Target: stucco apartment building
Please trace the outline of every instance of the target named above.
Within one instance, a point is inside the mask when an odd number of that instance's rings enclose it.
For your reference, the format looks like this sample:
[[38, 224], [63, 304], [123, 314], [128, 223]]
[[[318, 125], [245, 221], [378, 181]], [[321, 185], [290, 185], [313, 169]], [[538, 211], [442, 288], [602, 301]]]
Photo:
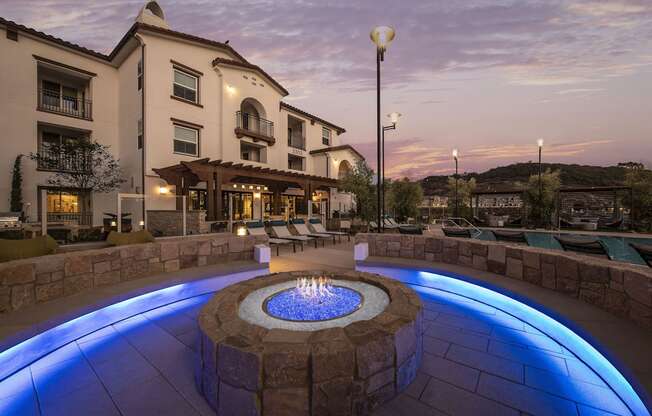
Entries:
[[[159, 5], [153, 0], [144, 6], [133, 25], [109, 55], [102, 54], [0, 18], [0, 123], [2, 130], [0, 160], [0, 211], [8, 211], [12, 166], [17, 155], [48, 151], [49, 144], [72, 140], [94, 140], [110, 146], [110, 151], [119, 159], [124, 183], [119, 192], [126, 194], [146, 194], [144, 206], [130, 206], [135, 221], [141, 220], [145, 212], [181, 209], [181, 199], [166, 195], [186, 195], [188, 210], [204, 210], [208, 221], [294, 216], [309, 213], [329, 217], [335, 210], [348, 211], [353, 205], [352, 197], [337, 190], [338, 180], [363, 156], [339, 139], [345, 129], [282, 101], [289, 93], [284, 87], [261, 68], [249, 62], [229, 45], [171, 30]], [[24, 210], [28, 221], [39, 221], [46, 203], [49, 221], [64, 220], [97, 225], [102, 224], [104, 214], [117, 212], [117, 192], [107, 194], [91, 193], [81, 189], [59, 189], [48, 186], [47, 179], [54, 171], [71, 168], [66, 158], [61, 156], [60, 162], [43, 167], [23, 157], [23, 188]]]

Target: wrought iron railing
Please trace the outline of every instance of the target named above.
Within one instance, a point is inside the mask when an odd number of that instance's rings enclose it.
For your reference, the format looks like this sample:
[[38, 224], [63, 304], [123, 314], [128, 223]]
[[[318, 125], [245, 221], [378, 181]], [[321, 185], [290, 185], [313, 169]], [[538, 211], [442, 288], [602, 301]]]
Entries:
[[82, 212], [78, 213], [64, 212], [47, 212], [47, 218], [49, 223], [60, 222], [69, 223], [73, 223], [79, 225], [87, 225], [89, 226], [93, 224], [93, 217], [92, 212]]
[[236, 111], [236, 126], [237, 128], [270, 138], [274, 137], [274, 124], [273, 122], [257, 116], [239, 111]]
[[42, 110], [48, 111], [71, 116], [90, 120], [92, 117], [92, 101], [76, 97], [66, 96], [58, 91], [45, 89], [39, 89], [38, 94], [38, 108]]
[[289, 134], [288, 137], [288, 146], [292, 147], [297, 149], [306, 150], [306, 141], [304, 136], [303, 135], [295, 134]]
[[67, 153], [57, 146], [56, 149], [50, 149], [46, 146], [40, 146], [38, 153], [38, 169], [45, 170], [67, 172], [87, 172], [91, 170], [92, 162], [91, 157], [73, 153]]

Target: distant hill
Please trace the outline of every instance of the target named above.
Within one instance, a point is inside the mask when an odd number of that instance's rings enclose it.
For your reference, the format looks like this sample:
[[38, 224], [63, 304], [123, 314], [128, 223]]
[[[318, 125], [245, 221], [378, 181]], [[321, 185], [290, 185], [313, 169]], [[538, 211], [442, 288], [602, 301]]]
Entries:
[[[570, 164], [544, 163], [542, 169], [561, 170], [561, 179], [563, 187], [576, 186], [617, 186], [623, 184], [626, 172], [626, 168], [615, 166], [605, 167]], [[517, 163], [512, 165], [497, 167], [481, 173], [465, 173], [461, 175], [464, 179], [476, 178], [479, 190], [506, 190], [513, 189], [520, 183], [524, 183], [528, 181], [529, 176], [538, 172], [538, 163]], [[448, 180], [448, 175], [428, 176], [420, 181], [426, 195], [443, 195], [447, 193], [446, 185]]]

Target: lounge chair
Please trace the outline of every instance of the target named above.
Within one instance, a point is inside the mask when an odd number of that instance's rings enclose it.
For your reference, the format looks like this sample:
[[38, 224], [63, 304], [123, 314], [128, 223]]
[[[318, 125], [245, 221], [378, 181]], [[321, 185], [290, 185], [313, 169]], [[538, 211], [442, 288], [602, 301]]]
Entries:
[[554, 237], [562, 247], [564, 251], [571, 251], [591, 255], [605, 257], [612, 259], [611, 255], [609, 253], [607, 248], [602, 241], [596, 238], [586, 237], [560, 236], [554, 236]]
[[492, 230], [492, 234], [493, 233], [496, 240], [497, 241], [511, 242], [518, 243], [523, 243], [528, 244], [525, 233], [518, 231], [512, 231]]
[[423, 234], [423, 231], [421, 227], [414, 225], [402, 225], [398, 227], [398, 230], [400, 234], [421, 235]]
[[522, 217], [518, 217], [514, 219], [509, 221], [508, 220], [507, 226], [521, 226], [522, 224]]
[[652, 244], [642, 244], [630, 243], [630, 245], [643, 259], [649, 267], [652, 267]]
[[383, 227], [387, 229], [394, 229], [398, 228], [399, 225], [394, 222], [393, 219], [388, 218], [384, 218], [383, 221]]
[[275, 237], [278, 238], [303, 242], [314, 241], [315, 247], [317, 249], [317, 240], [311, 237], [296, 235], [292, 234], [288, 228], [286, 222], [282, 220], [274, 220], [270, 222], [270, 226]]
[[350, 234], [345, 232], [331, 231], [327, 231], [324, 227], [319, 218], [311, 218], [308, 224], [312, 229], [315, 233], [322, 234], [329, 234], [338, 237], [341, 242], [341, 236], [347, 236], [350, 242]]
[[620, 229], [623, 223], [623, 219], [622, 218], [617, 220], [602, 224], [603, 229], [604, 228], [611, 229]]
[[473, 216], [473, 223], [477, 226], [484, 226], [488, 223], [486, 221], [476, 216]]
[[[276, 246], [277, 257], [279, 254], [280, 246], [292, 244], [293, 248], [293, 252], [297, 253], [296, 252], [296, 240], [282, 239], [272, 237], [267, 235], [262, 221], [251, 221], [245, 223], [249, 235], [261, 235], [268, 236], [268, 242], [270, 246]], [[302, 250], [303, 252], [303, 244], [299, 244]]]
[[471, 238], [472, 237], [470, 229], [462, 228], [461, 228], [442, 227], [442, 230], [447, 237], [467, 238]]
[[316, 238], [321, 240], [324, 246], [326, 239], [332, 239], [333, 244], [335, 244], [335, 235], [326, 234], [318, 233], [314, 233], [309, 230], [306, 224], [304, 219], [298, 218], [300, 219], [295, 219], [291, 220], [291, 224], [292, 224], [299, 235], [304, 236]]
[[378, 228], [378, 226], [376, 222], [374, 221], [369, 221], [368, 223], [368, 227], [370, 231], [373, 230], [377, 230]]

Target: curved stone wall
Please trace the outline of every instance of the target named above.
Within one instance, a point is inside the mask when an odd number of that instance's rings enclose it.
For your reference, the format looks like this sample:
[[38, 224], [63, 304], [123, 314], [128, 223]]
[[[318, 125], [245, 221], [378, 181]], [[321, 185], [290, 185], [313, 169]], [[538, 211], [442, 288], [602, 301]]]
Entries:
[[[329, 272], [290, 272], [263, 276], [233, 285], [217, 293], [203, 308], [199, 317], [201, 352], [196, 372], [196, 385], [218, 415], [367, 415], [380, 404], [387, 401], [406, 388], [415, 379], [422, 353], [423, 314], [420, 300], [416, 293], [401, 283], [378, 275], [360, 272], [333, 273]], [[294, 331], [283, 329], [268, 329], [241, 319], [238, 313], [239, 303], [257, 289], [311, 275], [368, 283], [384, 290], [391, 300], [386, 309], [372, 319], [355, 322], [346, 326], [310, 331]]]
[[627, 318], [648, 329], [652, 329], [652, 270], [646, 267], [566, 252], [486, 241], [434, 236], [387, 234], [356, 234], [356, 243], [368, 242], [369, 256], [381, 256], [406, 258], [459, 265], [483, 271], [487, 271], [510, 278], [521, 280], [571, 296], [606, 310], [615, 315]]

